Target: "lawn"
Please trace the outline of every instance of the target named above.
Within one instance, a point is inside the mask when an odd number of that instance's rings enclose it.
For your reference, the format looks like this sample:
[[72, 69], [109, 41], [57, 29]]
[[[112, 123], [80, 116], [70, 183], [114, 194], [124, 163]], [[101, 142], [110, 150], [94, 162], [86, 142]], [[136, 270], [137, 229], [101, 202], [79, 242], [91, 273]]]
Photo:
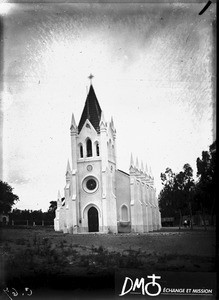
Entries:
[[1, 228], [1, 258], [1, 280], [2, 287], [16, 285], [16, 287], [26, 286], [27, 284], [35, 289], [50, 287], [57, 289], [60, 287], [64, 289], [84, 289], [84, 282], [89, 282], [90, 287], [95, 287], [96, 284], [104, 286], [107, 282], [109, 286], [113, 284], [113, 274], [119, 270], [145, 270], [153, 272], [165, 271], [184, 272], [215, 272], [215, 230], [210, 230], [196, 229], [192, 231], [184, 229], [180, 231], [176, 229], [165, 228], [160, 231], [141, 234], [81, 234], [73, 235], [56, 232], [51, 228], [42, 227], [34, 228]]

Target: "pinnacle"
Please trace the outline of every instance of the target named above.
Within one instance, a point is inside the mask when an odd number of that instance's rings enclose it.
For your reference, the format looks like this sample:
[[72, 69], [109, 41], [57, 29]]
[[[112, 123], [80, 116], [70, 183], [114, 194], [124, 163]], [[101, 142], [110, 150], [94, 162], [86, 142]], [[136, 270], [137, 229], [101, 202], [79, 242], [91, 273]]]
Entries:
[[134, 162], [132, 153], [131, 152], [130, 164], [130, 168], [133, 167], [134, 167]]
[[141, 159], [141, 171], [144, 172], [144, 170], [143, 161]]
[[100, 121], [99, 126], [104, 125], [102, 126], [106, 126], [106, 124], [103, 111], [101, 113], [101, 117]]
[[68, 172], [71, 173], [71, 170], [69, 161], [68, 159], [66, 172], [67, 174]]
[[74, 116], [73, 112], [72, 114], [71, 125], [70, 129], [76, 129], [77, 127]]
[[148, 167], [146, 162], [145, 168], [145, 172], [147, 176], [149, 175], [148, 172]]
[[136, 159], [136, 167], [138, 171], [139, 167], [138, 156]]
[[110, 121], [112, 129], [114, 130], [115, 129], [114, 124], [113, 117], [111, 117], [111, 123]]

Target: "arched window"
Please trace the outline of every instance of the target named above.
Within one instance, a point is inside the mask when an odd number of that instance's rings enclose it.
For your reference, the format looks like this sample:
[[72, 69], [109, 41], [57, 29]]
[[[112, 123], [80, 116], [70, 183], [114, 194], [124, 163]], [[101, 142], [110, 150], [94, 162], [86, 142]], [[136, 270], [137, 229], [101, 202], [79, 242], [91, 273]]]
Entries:
[[83, 145], [80, 145], [80, 157], [83, 158]]
[[99, 150], [99, 143], [97, 141], [96, 146], [96, 155], [99, 156], [100, 155]]
[[90, 139], [88, 138], [86, 142], [87, 157], [91, 157], [92, 155], [92, 143]]
[[121, 210], [121, 220], [125, 222], [129, 221], [128, 220], [128, 209], [126, 205], [122, 205]]

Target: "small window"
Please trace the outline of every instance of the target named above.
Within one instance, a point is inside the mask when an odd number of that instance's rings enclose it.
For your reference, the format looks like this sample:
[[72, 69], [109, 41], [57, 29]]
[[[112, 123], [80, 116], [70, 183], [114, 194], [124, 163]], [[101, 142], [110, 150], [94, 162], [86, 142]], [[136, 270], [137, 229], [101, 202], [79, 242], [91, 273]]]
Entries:
[[121, 208], [121, 220], [125, 222], [129, 221], [128, 220], [128, 209], [126, 205], [123, 205]]
[[96, 155], [99, 156], [99, 143], [96, 143]]
[[80, 157], [83, 158], [83, 147], [84, 146], [80, 145]]
[[87, 139], [86, 146], [87, 150], [86, 148], [87, 152], [87, 157], [91, 157], [92, 155], [92, 144], [90, 139]]

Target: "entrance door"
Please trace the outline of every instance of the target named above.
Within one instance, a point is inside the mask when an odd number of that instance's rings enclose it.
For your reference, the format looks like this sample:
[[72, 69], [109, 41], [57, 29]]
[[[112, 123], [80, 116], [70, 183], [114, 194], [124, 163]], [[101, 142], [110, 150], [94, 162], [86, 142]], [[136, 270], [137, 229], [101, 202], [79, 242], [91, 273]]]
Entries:
[[96, 208], [95, 207], [91, 207], [88, 211], [88, 228], [89, 232], [97, 232], [99, 231], [99, 227], [98, 212]]

